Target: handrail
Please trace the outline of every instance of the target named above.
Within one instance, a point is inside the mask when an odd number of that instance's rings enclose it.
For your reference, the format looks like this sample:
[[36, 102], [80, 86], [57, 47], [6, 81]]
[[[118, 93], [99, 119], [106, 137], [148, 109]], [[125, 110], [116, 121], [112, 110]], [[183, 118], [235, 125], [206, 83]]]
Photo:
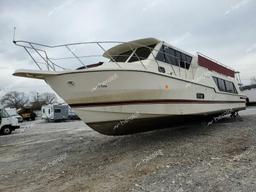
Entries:
[[[107, 56], [109, 58], [121, 69], [121, 65], [116, 61], [114, 57], [117, 56], [125, 57], [125, 55], [114, 55], [109, 53], [105, 49], [103, 45], [104, 44], [127, 44], [130, 49], [131, 50], [135, 51], [132, 55], [138, 59], [137, 61], [140, 62], [143, 67], [147, 70], [147, 65], [145, 65], [143, 61], [150, 60], [149, 58], [146, 59], [138, 56], [136, 53], [136, 50], [139, 47], [145, 47], [151, 50], [150, 55], [154, 56], [153, 57], [152, 59], [156, 64], [159, 68], [159, 61], [157, 61], [154, 51], [158, 53], [163, 53], [175, 59], [177, 59], [177, 57], [165, 52], [160, 50], [161, 48], [158, 49], [150, 47], [144, 44], [133, 42], [110, 41], [101, 41], [83, 42], [63, 44], [53, 45], [49, 45], [38, 43], [21, 40], [13, 40], [13, 43], [18, 46], [23, 47], [29, 55], [40, 70], [42, 70], [42, 69], [39, 64], [45, 64], [47, 68], [47, 70], [51, 70], [56, 71], [57, 69], [58, 68], [63, 70], [67, 69], [57, 64], [56, 62], [62, 60], [70, 59], [74, 59], [78, 60], [81, 65], [86, 68], [86, 67], [85, 63], [80, 59], [85, 58], [91, 58], [100, 56], [104, 56], [103, 55], [94, 54], [96, 55], [87, 55], [81, 56], [75, 53], [71, 48], [71, 46], [82, 45], [86, 45], [93, 44], [98, 46]], [[47, 51], [54, 48], [62, 48], [60, 47], [64, 47], [73, 55], [68, 57], [63, 57], [57, 58], [48, 56]], [[33, 51], [45, 62], [40, 62], [36, 60], [34, 55], [30, 52]], [[176, 72], [172, 65], [171, 64], [171, 68], [174, 73], [175, 76], [177, 76]], [[132, 45], [133, 45], [137, 46], [133, 48]], [[179, 68], [181, 67], [179, 61]], [[45, 48], [49, 50], [47, 50], [43, 49]], [[126, 60], [127, 62], [130, 60]], [[41, 54], [44, 53], [44, 55]]]
[[[83, 42], [73, 43], [54, 45], [49, 45], [38, 43], [28, 41], [20, 40], [12, 40], [15, 45], [23, 47], [29, 55], [40, 70], [42, 70], [42, 69], [38, 63], [42, 64], [42, 62], [38, 62], [35, 58], [35, 56], [30, 52], [33, 51], [44, 61], [47, 68], [47, 70], [51, 70], [55, 71], [57, 67], [65, 70], [66, 68], [56, 64], [54, 61], [62, 60], [67, 59], [77, 59], [81, 65], [82, 64], [86, 69], [86, 66], [81, 59], [82, 58], [98, 56], [100, 55], [96, 55], [78, 56], [70, 47], [70, 46], [81, 45], [85, 45], [94, 44], [101, 48], [107, 56], [114, 62], [115, 62], [118, 67], [121, 68], [120, 64], [114, 60], [114, 55], [110, 55], [105, 49], [102, 44], [128, 44], [129, 48], [133, 50], [132, 46], [130, 45], [135, 45], [139, 47], [146, 47], [150, 49], [151, 50], [153, 50], [153, 48], [146, 46], [146, 45], [134, 42], [111, 41], [99, 41]], [[47, 52], [44, 48], [50, 49], [57, 48], [61, 48], [59, 47], [64, 47], [74, 56], [72, 57], [66, 57], [56, 58], [48, 57]], [[136, 54], [135, 55], [138, 59], [138, 60], [145, 69], [147, 69], [141, 58]], [[45, 56], [44, 56], [39, 52], [43, 52]]]

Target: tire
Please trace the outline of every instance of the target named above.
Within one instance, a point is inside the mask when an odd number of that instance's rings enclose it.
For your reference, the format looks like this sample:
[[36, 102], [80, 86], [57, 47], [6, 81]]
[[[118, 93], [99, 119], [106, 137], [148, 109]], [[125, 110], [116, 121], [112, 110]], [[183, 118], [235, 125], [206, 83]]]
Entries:
[[9, 127], [5, 126], [7, 127], [3, 127], [1, 131], [2, 134], [4, 135], [8, 135], [12, 133], [12, 129], [13, 128]]
[[32, 113], [30, 117], [31, 121], [34, 121], [36, 117], [36, 114], [34, 113]]

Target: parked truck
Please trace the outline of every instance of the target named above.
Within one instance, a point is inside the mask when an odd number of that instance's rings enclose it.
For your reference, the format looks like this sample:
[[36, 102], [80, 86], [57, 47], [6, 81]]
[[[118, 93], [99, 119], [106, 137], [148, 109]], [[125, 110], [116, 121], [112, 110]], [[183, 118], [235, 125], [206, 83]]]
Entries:
[[4, 108], [0, 108], [0, 134], [6, 135], [10, 134], [16, 129], [20, 127], [19, 122], [18, 124], [18, 119], [14, 117], [9, 115]]
[[16, 108], [5, 108], [5, 111], [11, 116], [17, 118], [19, 123], [22, 123], [23, 122], [23, 118], [18, 114]]
[[32, 108], [28, 108], [30, 107], [26, 108], [18, 109], [17, 112], [23, 119], [24, 120], [30, 121], [30, 120], [34, 121], [36, 117], [36, 115]]

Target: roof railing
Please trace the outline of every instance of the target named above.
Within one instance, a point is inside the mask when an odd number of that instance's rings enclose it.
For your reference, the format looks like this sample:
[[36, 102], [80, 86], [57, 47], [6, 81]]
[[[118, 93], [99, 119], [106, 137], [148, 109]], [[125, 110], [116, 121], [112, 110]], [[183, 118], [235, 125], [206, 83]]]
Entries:
[[[81, 42], [75, 43], [64, 44], [54, 45], [47, 45], [28, 41], [20, 40], [13, 40], [13, 43], [18, 46], [23, 47], [28, 54], [39, 69], [42, 70], [44, 69], [40, 66], [43, 64], [45, 65], [47, 70], [50, 71], [65, 70], [69, 69], [57, 63], [59, 61], [73, 59], [77, 61], [81, 67], [86, 68], [86, 64], [82, 59], [89, 58], [104, 57], [103, 54], [85, 55], [79, 55], [74, 51], [77, 49], [72, 49], [72, 47], [81, 45], [95, 45], [103, 51], [106, 56], [120, 68], [122, 68], [119, 61], [118, 63], [114, 58], [121, 55], [115, 55], [111, 54], [105, 49], [104, 44], [114, 44], [118, 45], [123, 44], [127, 44], [130, 49], [134, 52], [134, 56], [136, 57], [138, 62], [143, 66], [143, 68], [147, 70], [147, 64], [144, 62], [150, 60], [154, 62], [159, 68], [159, 62], [156, 57], [155, 53], [161, 53], [160, 49], [153, 48], [148, 45], [132, 42], [108, 41]], [[55, 48], [65, 48], [71, 55], [67, 57], [51, 57], [47, 52]], [[151, 50], [149, 54], [153, 56], [151, 60], [149, 55], [147, 59], [140, 57], [136, 54], [136, 49], [141, 47], [145, 47]], [[179, 66], [177, 67], [181, 68], [179, 58], [165, 52], [161, 52], [163, 53], [177, 60], [178, 60]], [[177, 76], [176, 71], [171, 64], [171, 69], [176, 77]], [[136, 48], [132, 47], [134, 44]], [[39, 62], [37, 58], [41, 59]], [[189, 65], [186, 62], [185, 65]]]
[[236, 71], [232, 68], [214, 59], [209, 57], [210, 56], [207, 56], [199, 52], [197, 52], [197, 54], [202, 56], [207, 59], [217, 64], [221, 65], [221, 66], [231, 70], [235, 72]]
[[[82, 59], [84, 58], [103, 57], [103, 54], [85, 55], [78, 55], [75, 51], [71, 49], [72, 46], [85, 45], [93, 45], [91, 44], [98, 46], [107, 56], [113, 62], [121, 69], [121, 65], [114, 59], [115, 55], [110, 54], [104, 47], [104, 44], [128, 44], [131, 50], [136, 50], [136, 47], [135, 49], [130, 46], [131, 44], [135, 44], [137, 46], [142, 47], [146, 47], [152, 50], [154, 50], [154, 49], [145, 45], [131, 42], [109, 41], [82, 42], [66, 44], [54, 45], [47, 45], [28, 41], [18, 40], [13, 40], [13, 43], [18, 46], [23, 47], [28, 54], [40, 70], [43, 70], [40, 64], [45, 64], [47, 69], [47, 70], [51, 70], [56, 71], [58, 68], [64, 70], [68, 69], [64, 67], [57, 64], [57, 61], [61, 60], [72, 59], [76, 59], [80, 64], [86, 68], [86, 65]], [[58, 48], [62, 48], [62, 47], [66, 48], [71, 55], [72, 56], [55, 58], [56, 57], [50, 57], [47, 52], [51, 49]], [[144, 68], [147, 69], [145, 64], [144, 64], [142, 59], [135, 53], [135, 56]], [[153, 58], [156, 62], [155, 57], [151, 51]], [[36, 57], [38, 57], [42, 60], [40, 61], [37, 60]], [[34, 52], [35, 54], [31, 53]]]

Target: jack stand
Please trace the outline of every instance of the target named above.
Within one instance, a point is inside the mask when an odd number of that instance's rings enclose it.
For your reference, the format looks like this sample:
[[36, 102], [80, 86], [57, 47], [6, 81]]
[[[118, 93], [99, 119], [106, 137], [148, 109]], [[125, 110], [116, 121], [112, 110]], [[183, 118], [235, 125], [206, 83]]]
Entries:
[[240, 121], [242, 121], [242, 117], [240, 116], [238, 112], [232, 112], [230, 116], [232, 118], [236, 119]]

